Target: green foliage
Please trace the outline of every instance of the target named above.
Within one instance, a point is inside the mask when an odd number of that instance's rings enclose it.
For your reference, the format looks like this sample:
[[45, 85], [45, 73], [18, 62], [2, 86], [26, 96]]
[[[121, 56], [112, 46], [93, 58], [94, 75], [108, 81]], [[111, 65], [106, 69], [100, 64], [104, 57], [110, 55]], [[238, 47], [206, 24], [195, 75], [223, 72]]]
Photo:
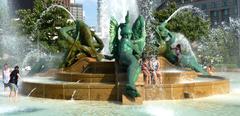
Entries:
[[27, 9], [28, 10], [22, 9], [17, 11], [17, 14], [20, 20], [19, 19], [18, 27], [21, 32], [21, 34], [26, 35], [27, 35], [30, 40], [31, 38], [31, 41], [40, 43], [43, 48], [48, 52], [52, 52], [54, 53], [59, 52], [60, 49], [57, 45], [57, 41], [60, 39], [58, 35], [59, 30], [58, 29], [62, 27], [64, 27], [70, 25], [67, 21], [69, 17], [68, 13], [64, 10], [60, 8], [55, 7], [55, 8], [48, 9], [48, 11], [46, 11], [48, 7], [52, 5], [53, 4], [53, 0], [35, 0], [33, 10]]
[[[181, 13], [179, 13], [168, 22], [167, 28], [171, 31], [175, 32], [179, 32], [185, 35], [189, 40], [194, 41], [199, 39], [203, 36], [207, 36], [209, 32], [210, 26], [210, 25], [209, 21], [207, 21], [198, 16], [197, 16], [193, 13], [189, 11], [181, 11]], [[177, 10], [177, 7], [175, 2], [170, 2], [168, 6], [165, 9], [157, 11], [154, 12], [154, 18], [158, 21], [156, 22], [161, 23], [163, 22], [173, 13]]]
[[36, 17], [35, 17], [30, 9], [24, 10], [21, 9], [17, 11], [17, 14], [20, 20], [19, 19], [18, 27], [19, 27], [21, 32], [23, 33], [21, 34], [25, 34], [29, 35], [33, 32], [35, 25]]

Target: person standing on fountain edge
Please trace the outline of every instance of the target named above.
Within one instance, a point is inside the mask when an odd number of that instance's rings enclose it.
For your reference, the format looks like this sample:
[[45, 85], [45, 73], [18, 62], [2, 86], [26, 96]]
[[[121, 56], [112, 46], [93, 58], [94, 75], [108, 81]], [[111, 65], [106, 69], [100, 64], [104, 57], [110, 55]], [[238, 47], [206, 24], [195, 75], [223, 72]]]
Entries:
[[2, 74], [3, 81], [4, 87], [4, 91], [6, 91], [6, 89], [9, 85], [8, 84], [10, 77], [10, 71], [8, 67], [8, 65], [6, 62], [3, 67]]
[[9, 97], [17, 97], [17, 90], [18, 88], [17, 84], [18, 82], [18, 78], [20, 78], [19, 69], [18, 65], [17, 67], [16, 65], [14, 69], [12, 72], [11, 71], [9, 83], [10, 91]]

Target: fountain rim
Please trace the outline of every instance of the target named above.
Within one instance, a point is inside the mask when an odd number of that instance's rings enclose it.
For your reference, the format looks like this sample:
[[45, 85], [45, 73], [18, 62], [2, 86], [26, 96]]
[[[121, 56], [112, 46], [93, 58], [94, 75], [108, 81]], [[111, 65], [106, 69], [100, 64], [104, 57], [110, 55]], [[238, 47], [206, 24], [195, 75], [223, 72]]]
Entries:
[[[53, 80], [53, 82], [41, 82], [26, 80], [25, 81], [23, 78], [22, 83], [33, 83], [43, 85], [64, 85], [62, 86], [67, 85], [76, 85], [87, 84], [92, 85], [103, 84], [107, 84], [105, 85], [110, 84], [108, 85], [113, 84], [115, 83], [83, 83], [71, 82], [65, 81]], [[226, 78], [221, 76], [217, 76], [203, 75], [198, 75], [198, 77], [205, 78], [213, 78], [217, 80], [211, 81], [202, 81], [198, 82], [184, 83], [167, 84], [160, 84], [160, 86], [167, 86], [171, 85], [169, 86], [180, 85], [185, 85], [198, 84], [213, 83], [217, 83], [223, 81], [228, 81], [230, 80]], [[53, 78], [54, 80], [54, 77], [50, 77]], [[150, 86], [152, 86], [151, 84]]]

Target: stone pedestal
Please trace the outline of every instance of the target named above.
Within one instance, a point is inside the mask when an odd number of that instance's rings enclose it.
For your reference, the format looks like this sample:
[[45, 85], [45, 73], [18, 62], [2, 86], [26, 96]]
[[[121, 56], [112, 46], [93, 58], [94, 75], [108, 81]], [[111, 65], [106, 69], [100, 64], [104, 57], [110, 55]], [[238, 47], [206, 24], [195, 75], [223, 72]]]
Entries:
[[132, 98], [129, 97], [124, 94], [122, 94], [122, 104], [125, 105], [139, 105], [143, 104], [143, 102], [145, 98], [145, 93], [144, 82], [144, 78], [142, 73], [140, 73], [139, 77], [135, 84], [136, 84], [136, 88], [140, 94], [141, 95], [140, 97]]
[[143, 99], [144, 101], [143, 97], [130, 98], [123, 94], [122, 97], [122, 104], [125, 105], [139, 105], [143, 104]]

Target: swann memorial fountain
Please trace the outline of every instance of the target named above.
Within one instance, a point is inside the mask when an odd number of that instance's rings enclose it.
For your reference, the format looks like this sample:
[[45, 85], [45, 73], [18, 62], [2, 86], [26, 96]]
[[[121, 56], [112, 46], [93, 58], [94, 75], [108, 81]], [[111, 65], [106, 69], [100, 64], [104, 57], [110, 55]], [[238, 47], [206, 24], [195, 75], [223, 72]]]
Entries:
[[[185, 38], [177, 34], [171, 32], [165, 27], [172, 16], [156, 28], [154, 36], [159, 41], [165, 45], [162, 55], [158, 57], [163, 77], [163, 83], [158, 85], [144, 85], [144, 77], [140, 70], [141, 68], [139, 61], [142, 57], [143, 50], [145, 45], [146, 34], [145, 29], [145, 22], [142, 16], [138, 17], [132, 27], [129, 20], [132, 18], [126, 13], [125, 22], [118, 24], [117, 19], [111, 18], [110, 22], [110, 37], [109, 46], [111, 53], [109, 56], [100, 54], [103, 47], [103, 42], [83, 21], [75, 20], [73, 26], [60, 28], [60, 32], [65, 39], [64, 41], [69, 44], [68, 46], [64, 46], [67, 52], [64, 58], [60, 69], [50, 69], [45, 72], [39, 72], [43, 65], [48, 62], [44, 60], [37, 63], [31, 72], [32, 78], [25, 78], [22, 82], [21, 93], [28, 96], [44, 98], [61, 99], [87, 100], [94, 101], [119, 101], [125, 104], [141, 104], [145, 101], [152, 100], [171, 100], [204, 97], [219, 94], [225, 94], [229, 92], [229, 81], [222, 77], [208, 75], [197, 62], [189, 44], [186, 44]], [[177, 68], [173, 65], [176, 61], [176, 54], [170, 50], [171, 46], [176, 46], [180, 45], [183, 49], [182, 57], [178, 60], [182, 66], [187, 68]], [[115, 61], [107, 60], [101, 60], [104, 59], [115, 59]], [[177, 14], [178, 10], [173, 14]], [[53, 6], [58, 8], [58, 5]]]

